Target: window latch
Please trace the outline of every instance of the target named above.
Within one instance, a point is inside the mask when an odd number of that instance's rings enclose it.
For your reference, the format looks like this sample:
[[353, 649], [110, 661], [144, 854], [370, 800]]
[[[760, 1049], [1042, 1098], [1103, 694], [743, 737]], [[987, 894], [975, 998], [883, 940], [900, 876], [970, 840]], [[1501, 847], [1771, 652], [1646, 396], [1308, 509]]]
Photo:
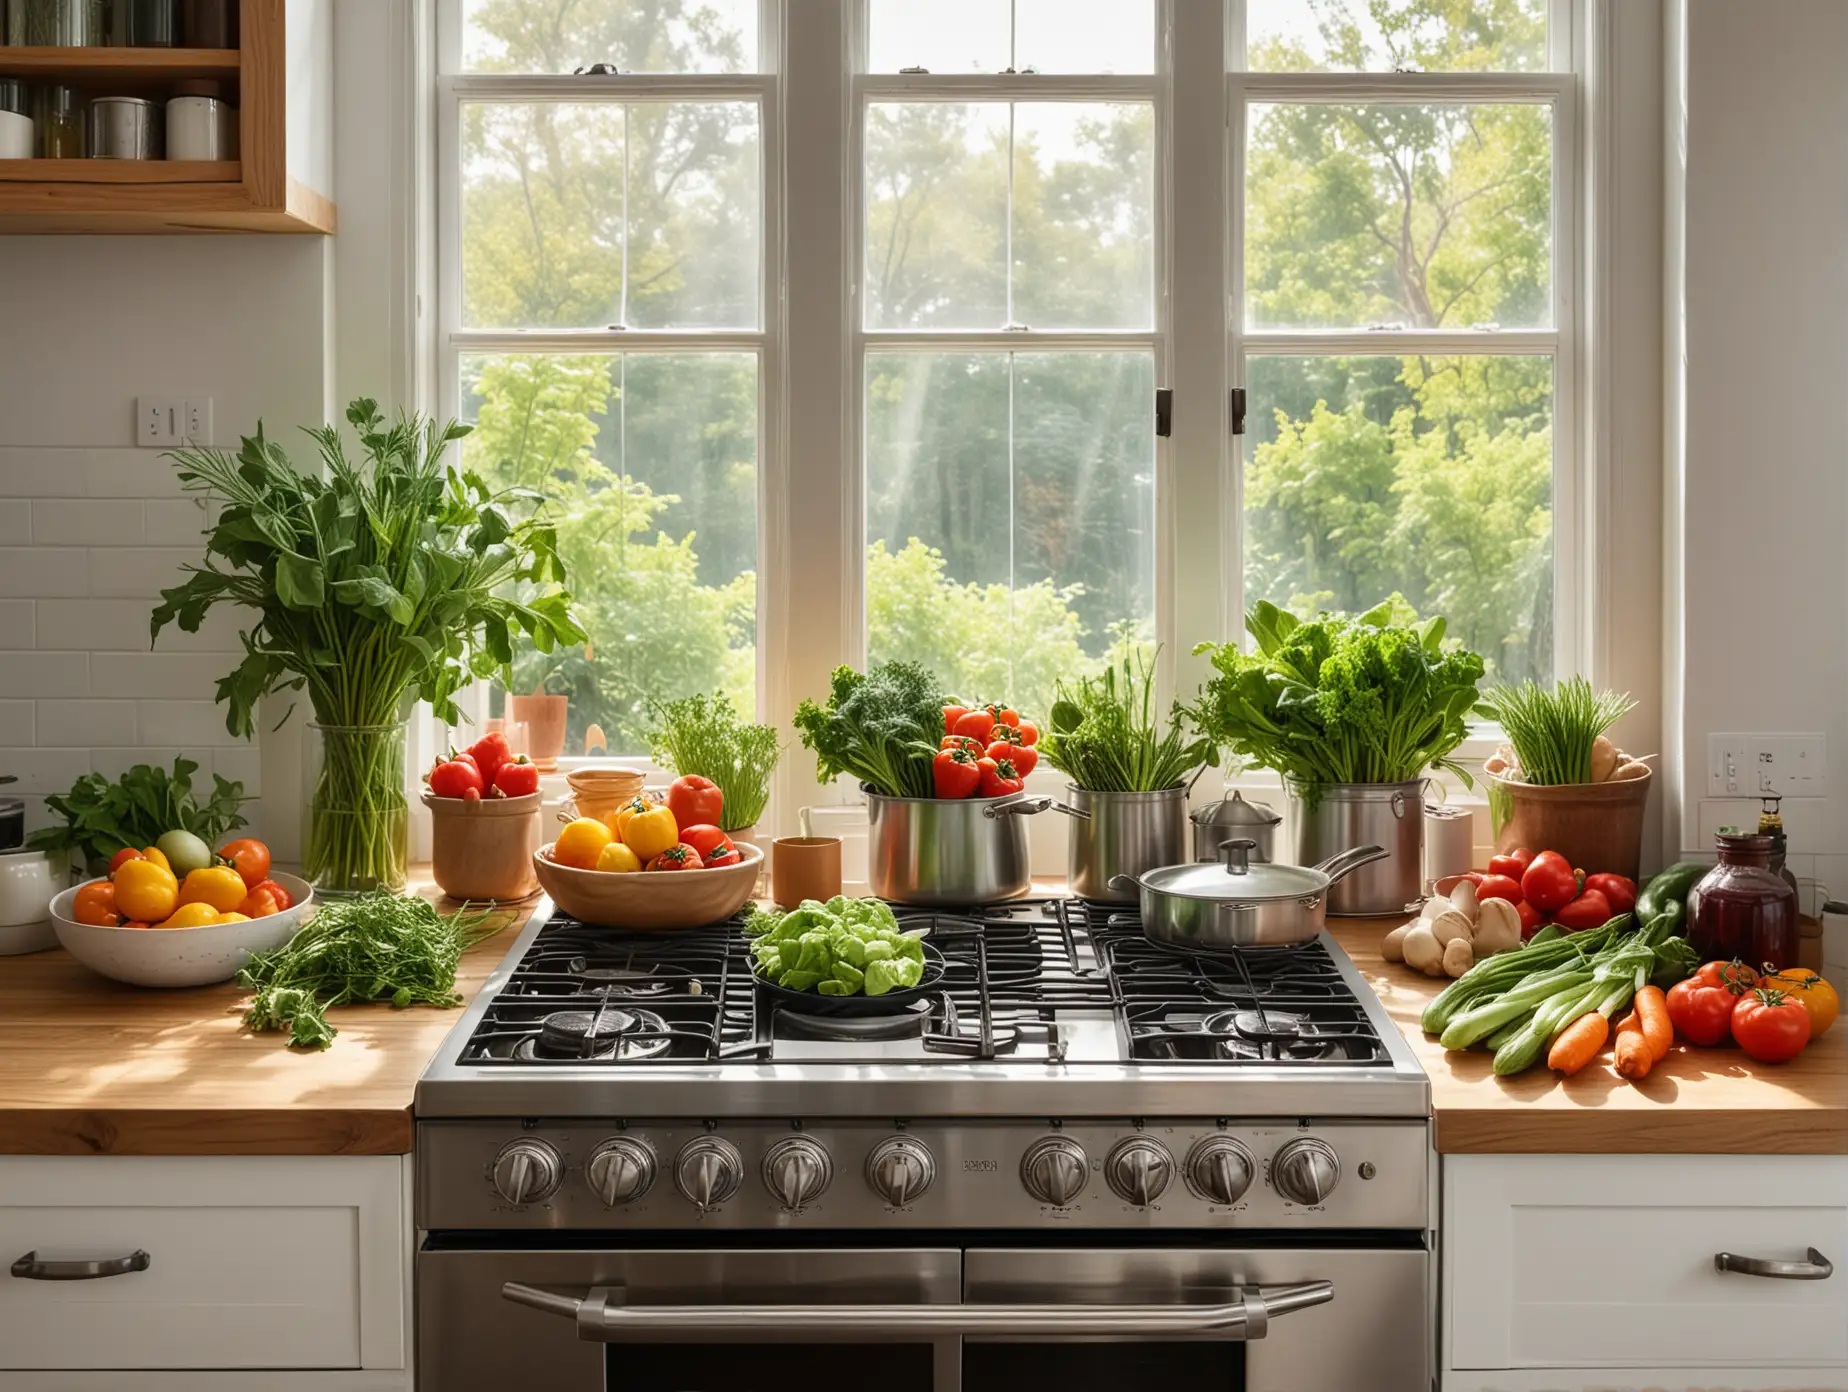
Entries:
[[585, 67], [580, 67], [574, 70], [574, 75], [605, 76], [620, 76], [623, 72], [616, 65], [604, 62], [598, 62]]
[[1235, 436], [1244, 435], [1247, 411], [1247, 389], [1243, 387], [1235, 387], [1230, 390], [1231, 433]]
[[1166, 388], [1157, 388], [1155, 395], [1155, 433], [1157, 437], [1170, 437], [1172, 433], [1173, 390]]
[[899, 68], [900, 75], [929, 75], [929, 69], [922, 66], [908, 66]]

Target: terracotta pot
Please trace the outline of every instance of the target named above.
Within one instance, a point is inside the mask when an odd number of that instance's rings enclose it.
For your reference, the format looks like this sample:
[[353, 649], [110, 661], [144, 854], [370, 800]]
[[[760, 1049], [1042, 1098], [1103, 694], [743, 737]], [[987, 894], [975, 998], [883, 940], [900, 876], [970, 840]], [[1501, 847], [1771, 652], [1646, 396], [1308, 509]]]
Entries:
[[1604, 783], [1539, 786], [1489, 777], [1492, 819], [1507, 818], [1496, 830], [1495, 850], [1502, 854], [1524, 846], [1535, 852], [1552, 849], [1565, 856], [1574, 867], [1589, 873], [1617, 873], [1636, 880], [1640, 867], [1644, 812], [1653, 778], [1653, 771], [1646, 777]]
[[473, 800], [435, 797], [425, 790], [422, 801], [432, 814], [432, 871], [435, 882], [450, 898], [504, 901], [522, 899], [536, 892], [539, 886], [532, 860], [541, 843], [541, 793], [519, 797]]
[[842, 893], [842, 840], [837, 837], [776, 838], [772, 843], [772, 897], [778, 905], [792, 909], [806, 899], [828, 900]]
[[556, 771], [558, 758], [564, 746], [568, 708], [568, 696], [538, 694], [534, 695], [510, 695], [509, 700], [510, 720], [527, 725], [529, 758], [543, 771]]

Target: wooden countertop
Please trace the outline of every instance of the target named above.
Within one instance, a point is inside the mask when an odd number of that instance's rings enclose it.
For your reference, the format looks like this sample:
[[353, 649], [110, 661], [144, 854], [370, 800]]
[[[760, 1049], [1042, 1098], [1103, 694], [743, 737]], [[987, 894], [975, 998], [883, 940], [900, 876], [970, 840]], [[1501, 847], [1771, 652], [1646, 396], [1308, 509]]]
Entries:
[[[355, 1006], [328, 1011], [339, 1034], [327, 1051], [292, 1050], [281, 1033], [250, 1034], [240, 1022], [250, 994], [234, 984], [183, 990], [151, 990], [122, 985], [93, 974], [60, 949], [0, 960], [0, 1154], [93, 1155], [369, 1155], [409, 1153], [414, 1139], [411, 1108], [416, 1080], [460, 1014], [459, 1008]], [[458, 990], [471, 1000], [513, 941], [506, 924], [524, 924], [536, 899], [508, 910], [501, 930], [469, 950], [458, 971]], [[443, 908], [454, 908], [431, 888], [424, 891]]]
[[1335, 920], [1332, 931], [1409, 1042], [1430, 1081], [1437, 1150], [1443, 1153], [1758, 1153], [1848, 1154], [1848, 1023], [1839, 1024], [1796, 1059], [1781, 1065], [1758, 1065], [1734, 1047], [1700, 1048], [1680, 1044], [1639, 1084], [1616, 1076], [1608, 1056], [1568, 1079], [1539, 1066], [1515, 1078], [1496, 1078], [1486, 1051], [1447, 1052], [1417, 1023], [1425, 1005], [1446, 983], [1380, 958], [1377, 943], [1398, 920]]

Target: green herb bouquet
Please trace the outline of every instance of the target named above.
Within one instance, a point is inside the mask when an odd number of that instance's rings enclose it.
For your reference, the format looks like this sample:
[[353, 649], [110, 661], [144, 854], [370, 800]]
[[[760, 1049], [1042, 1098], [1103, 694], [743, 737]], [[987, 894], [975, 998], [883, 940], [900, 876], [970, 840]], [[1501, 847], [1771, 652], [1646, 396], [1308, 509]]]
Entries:
[[730, 833], [747, 829], [758, 823], [768, 802], [770, 781], [781, 754], [781, 742], [776, 727], [744, 721], [724, 693], [700, 694], [650, 706], [660, 726], [650, 732], [651, 751], [656, 762], [680, 775], [695, 775], [712, 780], [724, 797], [720, 828]]
[[[543, 651], [586, 637], [571, 614], [554, 533], [531, 490], [494, 490], [482, 478], [444, 463], [448, 446], [470, 432], [463, 426], [404, 416], [388, 426], [372, 400], [359, 399], [345, 413], [364, 455], [354, 463], [336, 426], [307, 429], [318, 450], [317, 468], [303, 471], [260, 428], [235, 455], [193, 448], [172, 454], [185, 489], [211, 495], [221, 508], [207, 533], [206, 558], [181, 585], [165, 590], [150, 624], [154, 638], [171, 622], [193, 633], [216, 604], [237, 604], [256, 616], [242, 635], [245, 657], [216, 687], [233, 734], [252, 734], [259, 700], [275, 690], [306, 690], [321, 743], [318, 768], [311, 767], [304, 869], [318, 890], [342, 894], [403, 887], [408, 833], [404, 732], [411, 699], [426, 699], [445, 722], [461, 722], [454, 695], [466, 682], [507, 671], [516, 628]], [[517, 582], [537, 589], [527, 599], [510, 598]]]

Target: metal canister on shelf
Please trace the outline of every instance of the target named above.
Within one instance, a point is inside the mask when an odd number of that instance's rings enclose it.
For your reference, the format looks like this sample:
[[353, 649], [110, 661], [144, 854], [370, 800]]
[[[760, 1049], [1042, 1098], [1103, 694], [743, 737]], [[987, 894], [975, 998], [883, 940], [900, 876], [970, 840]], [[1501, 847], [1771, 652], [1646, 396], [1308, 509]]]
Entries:
[[160, 109], [151, 101], [143, 98], [120, 96], [96, 97], [92, 102], [89, 114], [89, 157], [96, 159], [150, 160], [161, 158]]
[[208, 81], [189, 81], [177, 84], [174, 96], [166, 102], [165, 157], [170, 160], [222, 161], [236, 158], [236, 111], [223, 100], [218, 85]]
[[103, 40], [103, 0], [6, 0], [7, 20], [7, 43], [18, 46], [80, 47], [99, 45]]
[[239, 46], [237, 0], [182, 0], [181, 40], [188, 48], [233, 49]]

